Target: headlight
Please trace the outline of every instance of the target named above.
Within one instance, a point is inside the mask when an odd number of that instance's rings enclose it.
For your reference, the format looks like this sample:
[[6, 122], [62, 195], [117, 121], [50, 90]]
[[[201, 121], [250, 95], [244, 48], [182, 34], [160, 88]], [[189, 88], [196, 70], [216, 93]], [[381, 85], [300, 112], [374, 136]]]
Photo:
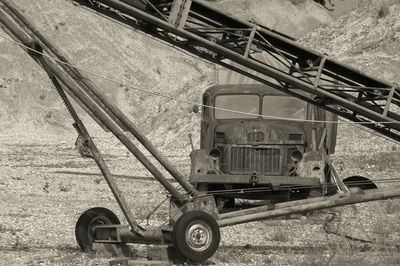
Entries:
[[298, 150], [296, 150], [291, 153], [291, 157], [292, 161], [296, 163], [299, 162], [303, 159], [303, 154]]
[[216, 160], [220, 159], [221, 155], [221, 153], [219, 149], [213, 148], [215, 149], [212, 149], [209, 153], [209, 157], [210, 155], [211, 159], [215, 161]]

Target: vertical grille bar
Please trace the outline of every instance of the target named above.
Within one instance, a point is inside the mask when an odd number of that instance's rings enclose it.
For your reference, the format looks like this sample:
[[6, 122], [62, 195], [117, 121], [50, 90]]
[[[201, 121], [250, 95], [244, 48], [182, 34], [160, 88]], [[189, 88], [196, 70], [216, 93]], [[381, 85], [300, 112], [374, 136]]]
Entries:
[[242, 147], [231, 147], [231, 171], [235, 172], [248, 173], [258, 172], [267, 174], [270, 173], [275, 173], [275, 174], [280, 172], [280, 148], [264, 148]]

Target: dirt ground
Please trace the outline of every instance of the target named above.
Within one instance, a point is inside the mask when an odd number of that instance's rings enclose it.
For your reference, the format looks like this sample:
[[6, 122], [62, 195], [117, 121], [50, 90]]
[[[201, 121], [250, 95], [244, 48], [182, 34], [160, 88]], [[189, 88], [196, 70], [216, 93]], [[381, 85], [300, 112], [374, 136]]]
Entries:
[[[80, 251], [75, 240], [74, 231], [75, 223], [82, 212], [91, 207], [101, 206], [113, 210], [124, 221], [122, 214], [93, 161], [81, 158], [74, 146], [75, 134], [59, 135], [42, 133], [25, 135], [4, 134], [0, 136], [0, 265], [108, 265], [109, 257], [93, 253], [85, 254]], [[391, 200], [341, 208], [305, 215], [300, 215], [246, 224], [222, 229], [222, 238], [219, 250], [204, 265], [398, 265], [400, 261], [399, 247], [400, 229], [398, 222], [400, 214], [400, 202]], [[118, 183], [138, 220], [145, 226], [156, 226], [167, 219], [167, 203], [163, 204], [160, 209], [147, 220], [146, 215], [166, 197], [163, 190], [120, 144], [108, 135], [95, 138], [113, 174], [117, 176]], [[373, 175], [375, 179], [396, 177], [397, 159], [397, 151], [393, 150], [387, 152], [383, 150], [354, 152], [351, 145], [344, 148], [340, 146], [335, 158], [340, 174], [346, 174], [358, 171]], [[170, 153], [169, 158], [186, 174], [189, 169], [189, 158]], [[139, 254], [145, 254], [146, 246], [135, 246]], [[336, 218], [330, 222], [333, 212]], [[334, 230], [324, 230], [328, 227]]]

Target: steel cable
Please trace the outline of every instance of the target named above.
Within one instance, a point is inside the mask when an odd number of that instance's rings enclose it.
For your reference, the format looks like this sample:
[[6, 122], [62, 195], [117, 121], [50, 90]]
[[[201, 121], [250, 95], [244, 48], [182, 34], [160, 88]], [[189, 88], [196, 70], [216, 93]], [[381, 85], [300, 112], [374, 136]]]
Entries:
[[[114, 83], [120, 85], [136, 90], [160, 97], [186, 104], [195, 104], [202, 107], [207, 108], [240, 114], [246, 115], [250, 115], [270, 119], [288, 121], [294, 121], [316, 123], [348, 124], [353, 125], [372, 124], [376, 124], [376, 122], [364, 122], [342, 121], [334, 121], [314, 120], [310, 120], [290, 118], [262, 115], [232, 110], [224, 108], [220, 108], [201, 104], [194, 102], [186, 100], [177, 99], [176, 97], [166, 95], [159, 92], [138, 88], [122, 82], [109, 78], [86, 69], [81, 68], [76, 65], [67, 63], [59, 59], [38, 51], [30, 47], [26, 46], [19, 42], [0, 34], [0, 37], [8, 41], [33, 52], [52, 59], [62, 64], [67, 65], [76, 69], [97, 77]], [[210, 191], [209, 194], [225, 193], [242, 191], [244, 190], [239, 189], [237, 190]], [[273, 189], [265, 189], [265, 188], [261, 190], [257, 189], [243, 189], [247, 192], [257, 190], [258, 192], [265, 191], [270, 191]], [[395, 122], [378, 122], [381, 124], [400, 124], [400, 120]], [[366, 129], [362, 128], [368, 132], [376, 135], [382, 137], [374, 132], [367, 131]], [[305, 187], [297, 187], [295, 189], [307, 188]], [[389, 182], [389, 179], [384, 181], [385, 182]], [[384, 139], [394, 141], [387, 138]], [[292, 188], [285, 188], [288, 189], [294, 189]], [[360, 186], [363, 183], [359, 183]], [[310, 186], [306, 187], [310, 189]], [[322, 185], [316, 186], [321, 187]]]
[[179, 99], [173, 96], [166, 95], [162, 93], [136, 87], [96, 73], [92, 71], [79, 67], [73, 64], [67, 63], [59, 59], [38, 51], [21, 43], [11, 39], [1, 34], [0, 33], [0, 37], [19, 46], [38, 54], [49, 58], [62, 64], [64, 64], [84, 72], [88, 74], [111, 82], [125, 87], [152, 95], [186, 104], [195, 105], [206, 108], [222, 111], [245, 115], [264, 118], [265, 119], [287, 121], [315, 123], [338, 124], [356, 124], [360, 125], [383, 124], [400, 124], [400, 121], [386, 122], [374, 122], [362, 121], [358, 122], [350, 121], [336, 121], [314, 120], [301, 119], [293, 118], [289, 118], [274, 116], [270, 116], [261, 114], [257, 114], [239, 111], [211, 106], [206, 105], [192, 101]]

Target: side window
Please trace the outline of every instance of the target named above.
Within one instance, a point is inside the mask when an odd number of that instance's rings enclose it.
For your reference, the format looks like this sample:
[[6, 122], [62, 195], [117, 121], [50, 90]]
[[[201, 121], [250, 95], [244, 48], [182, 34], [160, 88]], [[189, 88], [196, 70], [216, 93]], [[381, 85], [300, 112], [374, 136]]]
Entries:
[[203, 95], [203, 103], [202, 101], [203, 107], [203, 119], [208, 119], [210, 112], [210, 108], [206, 107], [209, 106], [210, 106], [210, 95], [207, 93]]

